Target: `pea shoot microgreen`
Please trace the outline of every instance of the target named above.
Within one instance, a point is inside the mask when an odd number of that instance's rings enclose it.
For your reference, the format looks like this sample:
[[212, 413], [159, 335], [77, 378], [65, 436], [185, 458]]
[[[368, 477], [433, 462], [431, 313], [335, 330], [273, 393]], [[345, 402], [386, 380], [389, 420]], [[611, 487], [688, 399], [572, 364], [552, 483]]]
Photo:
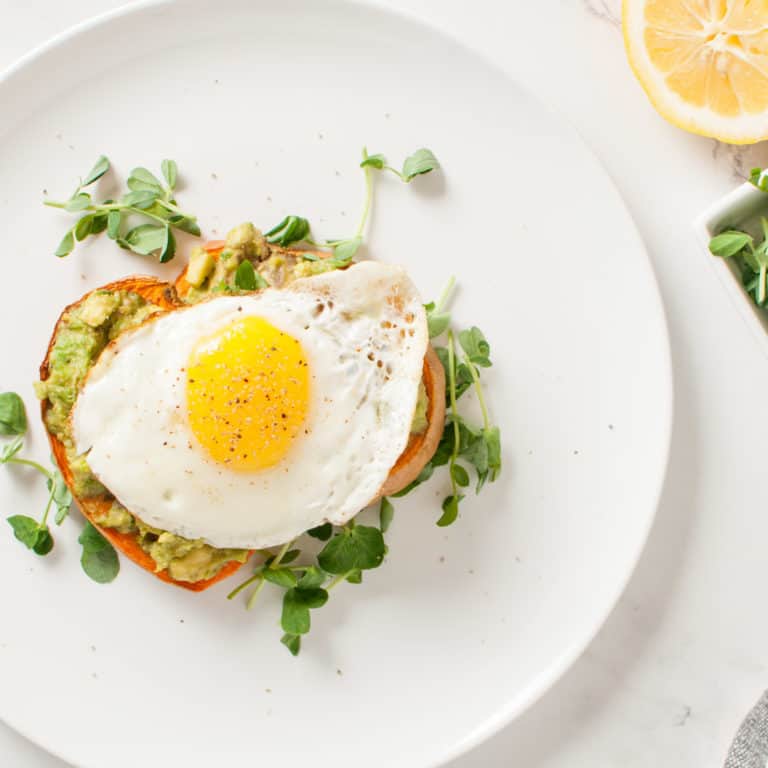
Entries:
[[[294, 656], [301, 648], [301, 637], [309, 632], [311, 625], [311, 611], [320, 608], [328, 601], [330, 591], [343, 582], [361, 584], [363, 571], [377, 568], [382, 564], [386, 551], [382, 529], [356, 524], [354, 520], [339, 529], [328, 523], [306, 532], [310, 536], [326, 543], [316, 556], [304, 550], [292, 549], [294, 542], [289, 542], [276, 553], [266, 549], [259, 552], [263, 560], [254, 570], [253, 574], [229, 593], [228, 600], [252, 587], [245, 606], [252, 609], [265, 583], [284, 589], [280, 622], [283, 633], [281, 641]], [[295, 563], [300, 558], [310, 562]]]
[[421, 148], [406, 158], [400, 171], [388, 164], [384, 155], [380, 154], [369, 155], [365, 154], [361, 163], [361, 167], [369, 167], [390, 172], [397, 176], [404, 182], [408, 183], [417, 176], [428, 173], [439, 168], [440, 164], [435, 156], [429, 149]]
[[14, 392], [5, 392], [0, 395], [0, 435], [7, 436], [23, 435], [26, 431], [27, 427], [27, 422], [25, 410], [23, 402], [19, 395]]
[[82, 545], [81, 565], [85, 573], [94, 581], [98, 583], [109, 583], [116, 578], [120, 570], [119, 559], [114, 548], [90, 522], [87, 522], [77, 541]]
[[[713, 255], [733, 261], [737, 265], [744, 288], [758, 307], [768, 308], [768, 219], [760, 217], [761, 235], [759, 240], [747, 231], [733, 229], [726, 229], [710, 239], [709, 250]], [[753, 168], [750, 173], [750, 180], [753, 185], [764, 192], [768, 192], [768, 170]]]
[[[48, 496], [40, 521], [26, 515], [16, 514], [7, 518], [16, 539], [37, 555], [44, 556], [51, 552], [55, 544], [49, 523], [50, 514], [54, 510], [54, 521], [57, 526], [61, 525], [69, 514], [73, 498], [59, 470], [55, 466], [49, 469], [37, 462], [20, 456], [27, 428], [27, 420], [23, 402], [19, 395], [13, 392], [0, 393], [0, 435], [14, 435], [15, 437], [0, 448], [0, 464], [15, 465], [32, 468], [45, 477]], [[83, 549], [82, 567], [86, 574], [95, 581], [102, 583], [113, 579], [119, 569], [116, 552], [97, 530], [88, 524], [80, 538]]]
[[380, 529], [382, 534], [387, 532], [394, 518], [394, 508], [390, 500], [383, 496], [380, 503], [379, 512]]
[[[117, 200], [107, 199], [97, 203], [91, 192], [84, 191], [110, 171], [110, 161], [103, 154], [81, 181], [67, 201], [46, 200], [43, 204], [73, 213], [83, 214], [65, 234], [54, 253], [59, 257], [67, 256], [74, 250], [75, 244], [90, 236], [104, 232], [121, 247], [141, 255], [156, 255], [161, 263], [174, 259], [176, 251], [175, 230], [199, 236], [200, 230], [195, 217], [183, 211], [178, 207], [175, 195], [178, 179], [178, 168], [174, 160], [164, 159], [161, 164], [163, 182], [146, 168], [136, 167], [131, 171], [127, 180], [128, 190]], [[146, 222], [135, 225], [128, 219], [143, 218]]]
[[[435, 346], [446, 373], [446, 398], [448, 413], [444, 430], [435, 454], [412, 483], [392, 496], [401, 498], [432, 477], [439, 467], [446, 467], [451, 490], [442, 503], [442, 513], [437, 521], [437, 526], [445, 527], [455, 522], [467, 488], [471, 485], [470, 468], [475, 472], [475, 493], [479, 493], [486, 483], [496, 480], [501, 470], [500, 429], [491, 423], [479, 370], [491, 367], [490, 346], [482, 331], [475, 326], [456, 332], [451, 326], [451, 314], [448, 307], [456, 282], [451, 277], [437, 302], [425, 305], [430, 334], [433, 339], [445, 334], [446, 346]], [[341, 528], [325, 523], [307, 531], [307, 536], [324, 544], [317, 556], [306, 548], [294, 548], [295, 542], [288, 542], [280, 551], [264, 550], [258, 552], [263, 559], [251, 576], [228, 594], [229, 599], [250, 588], [245, 606], [252, 608], [266, 583], [284, 590], [280, 624], [283, 631], [281, 641], [294, 656], [300, 652], [302, 639], [311, 629], [311, 611], [319, 609], [328, 601], [330, 591], [341, 583], [361, 584], [364, 571], [381, 567], [387, 551], [384, 536], [394, 519], [394, 506], [388, 497], [380, 499], [378, 510], [379, 527], [357, 524], [354, 519]], [[474, 426], [459, 412], [458, 400], [468, 389], [474, 389], [482, 417], [482, 425]]]
[[[439, 168], [439, 163], [433, 153], [427, 149], [417, 150], [404, 161], [402, 172], [387, 165], [383, 155], [369, 155], [366, 148], [363, 148], [360, 166], [364, 170], [365, 188], [365, 198], [357, 229], [352, 236], [341, 239], [331, 239], [319, 242], [314, 239], [308, 219], [295, 215], [288, 215], [274, 227], [265, 233], [268, 242], [285, 247], [305, 243], [315, 248], [331, 250], [332, 257], [324, 259], [324, 263], [333, 267], [345, 267], [350, 263], [363, 243], [365, 229], [370, 213], [373, 197], [373, 170], [385, 170], [393, 172], [404, 182], [409, 182], [418, 175], [422, 175]], [[315, 261], [320, 258], [317, 254], [307, 253], [302, 256], [307, 260]]]
[[235, 285], [237, 289], [248, 291], [254, 291], [268, 287], [267, 281], [260, 273], [256, 271], [252, 263], [246, 259], [239, 264], [235, 273]]

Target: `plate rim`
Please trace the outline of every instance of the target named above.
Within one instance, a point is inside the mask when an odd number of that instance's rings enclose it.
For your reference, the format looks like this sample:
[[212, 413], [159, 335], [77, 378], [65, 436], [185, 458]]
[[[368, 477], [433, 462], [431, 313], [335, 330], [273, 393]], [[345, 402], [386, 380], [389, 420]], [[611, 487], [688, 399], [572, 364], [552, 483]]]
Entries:
[[[664, 392], [663, 402], [658, 404], [661, 443], [653, 461], [649, 461], [656, 479], [650, 496], [652, 503], [622, 578], [616, 580], [615, 587], [591, 630], [569, 648], [519, 695], [460, 740], [424, 764], [423, 768], [441, 768], [488, 740], [537, 703], [584, 654], [613, 613], [636, 571], [654, 524], [667, 478], [673, 431], [675, 398], [674, 375], [668, 319], [659, 284], [658, 276], [644, 239], [625, 199], [602, 159], [593, 149], [573, 122], [557, 107], [546, 101], [484, 51], [408, 8], [394, 7], [386, 0], [330, 0], [335, 6], [364, 7], [422, 28], [465, 51], [514, 85], [572, 135], [594, 161], [626, 216], [632, 237], [638, 245], [649, 282], [649, 311], [652, 304], [654, 318], [658, 325], [658, 343], [659, 383]], [[91, 16], [66, 28], [33, 47], [0, 71], [0, 90], [29, 66], [60, 47], [74, 42], [79, 36], [129, 15], [149, 9], [184, 4], [184, 0], [133, 0], [108, 11]], [[0, 713], [0, 721], [32, 743], [67, 764], [76, 765], [72, 758], [42, 740]]]

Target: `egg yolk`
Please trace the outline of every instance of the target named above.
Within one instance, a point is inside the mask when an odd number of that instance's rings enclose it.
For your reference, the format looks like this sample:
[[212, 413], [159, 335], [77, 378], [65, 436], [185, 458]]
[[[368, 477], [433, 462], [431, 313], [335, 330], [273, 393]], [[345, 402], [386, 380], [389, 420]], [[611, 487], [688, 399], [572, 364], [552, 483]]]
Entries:
[[306, 357], [299, 341], [275, 327], [261, 317], [247, 315], [197, 343], [188, 363], [186, 389], [188, 413], [191, 429], [201, 445], [214, 460], [236, 470], [255, 471], [275, 465], [285, 456], [302, 427], [307, 413], [309, 398], [309, 371]]

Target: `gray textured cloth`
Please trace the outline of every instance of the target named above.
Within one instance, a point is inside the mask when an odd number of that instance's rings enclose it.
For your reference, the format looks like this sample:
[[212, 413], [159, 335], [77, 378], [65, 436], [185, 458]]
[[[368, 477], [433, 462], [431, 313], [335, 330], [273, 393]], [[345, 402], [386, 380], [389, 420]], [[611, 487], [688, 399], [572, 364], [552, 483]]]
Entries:
[[738, 731], [729, 751], [724, 768], [766, 768], [768, 761], [768, 691], [766, 691], [744, 720]]

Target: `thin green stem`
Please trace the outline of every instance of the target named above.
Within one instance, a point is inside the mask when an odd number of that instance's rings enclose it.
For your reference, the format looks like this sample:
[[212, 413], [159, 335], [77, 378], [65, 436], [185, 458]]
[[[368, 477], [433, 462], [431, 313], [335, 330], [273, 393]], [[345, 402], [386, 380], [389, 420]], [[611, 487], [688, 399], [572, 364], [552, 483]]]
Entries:
[[262, 579], [261, 572], [262, 566], [259, 566], [259, 570], [258, 570], [248, 579], [242, 583], [227, 595], [227, 599], [230, 600], [249, 586], [258, 580]]
[[[363, 231], [369, 215], [373, 193], [373, 184], [372, 175], [370, 167], [366, 165], [363, 169], [365, 178], [366, 190], [366, 194], [365, 201], [360, 221], [356, 233], [356, 237], [362, 237]], [[363, 147], [363, 160], [368, 158], [367, 148]]]
[[440, 313], [447, 302], [455, 286], [455, 277], [451, 276], [442, 293], [436, 305], [435, 310], [436, 313]]
[[273, 561], [269, 566], [270, 569], [276, 569], [279, 565], [283, 558], [290, 548], [295, 541], [292, 540], [284, 544]]
[[463, 357], [465, 363], [469, 369], [472, 377], [474, 386], [480, 406], [483, 418], [484, 428], [487, 432], [490, 426], [488, 412], [479, 376], [476, 368], [469, 359], [465, 353]]
[[62, 209], [66, 208], [67, 203], [58, 202], [54, 201], [49, 201], [47, 200], [42, 202], [45, 206], [57, 208]]
[[453, 496], [458, 496], [458, 491], [453, 470], [459, 452], [460, 444], [460, 434], [456, 401], [455, 370], [455, 359], [454, 338], [453, 333], [450, 329], [448, 332], [448, 358], [449, 388], [451, 412], [453, 419], [454, 444], [450, 461], [450, 470], [452, 489]]
[[27, 459], [12, 457], [5, 462], [29, 466], [34, 468], [43, 474], [49, 479], [53, 480], [53, 475], [40, 464], [34, 461]]
[[328, 585], [329, 586], [325, 587], [326, 591], [330, 591], [332, 589], [347, 578], [353, 571], [349, 571], [342, 574], [337, 575]]
[[251, 610], [253, 607], [258, 597], [266, 582], [266, 580], [262, 578], [255, 588], [253, 592], [249, 596], [246, 605], [246, 610]]
[[180, 209], [174, 204], [168, 201], [161, 198], [158, 198], [156, 202], [162, 207], [171, 212], [190, 220], [196, 220], [196, 217], [186, 213]]
[[118, 210], [138, 214], [157, 221], [165, 225], [169, 224], [168, 220], [156, 214], [151, 213], [147, 210], [124, 205], [119, 203], [115, 203], [113, 204], [102, 204], [91, 206], [84, 210], [101, 211], [107, 211]]
[[383, 165], [382, 170], [389, 171], [398, 177], [402, 181], [407, 183], [407, 179], [405, 175], [396, 169], [388, 165]]
[[45, 528], [47, 525], [47, 521], [54, 497], [55, 485], [52, 481], [50, 494], [48, 500], [43, 516], [39, 525], [40, 528]]

